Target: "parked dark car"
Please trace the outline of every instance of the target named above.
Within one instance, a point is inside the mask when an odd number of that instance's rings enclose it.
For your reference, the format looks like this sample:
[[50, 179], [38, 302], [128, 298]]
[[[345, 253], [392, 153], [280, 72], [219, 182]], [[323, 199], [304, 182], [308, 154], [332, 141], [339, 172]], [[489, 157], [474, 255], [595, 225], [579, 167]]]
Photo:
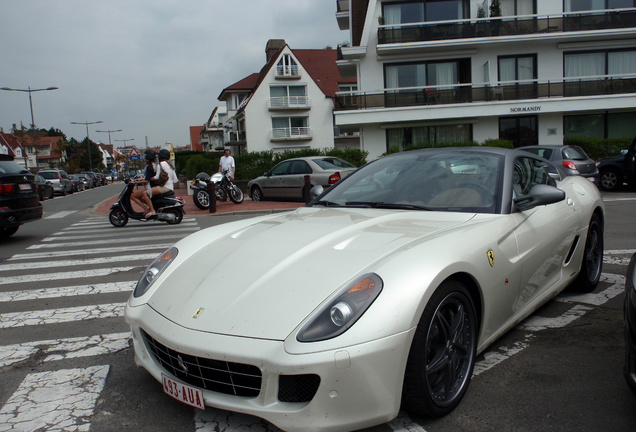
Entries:
[[636, 254], [634, 254], [631, 259], [626, 276], [625, 289], [625, 302], [624, 306], [625, 328], [626, 356], [624, 369], [625, 377], [632, 390], [636, 393], [636, 267]]
[[608, 191], [615, 191], [619, 189], [626, 183], [632, 187], [636, 186], [636, 137], [628, 149], [622, 151], [620, 155], [611, 157], [603, 160], [598, 164], [599, 176], [599, 185], [601, 189]]
[[37, 186], [37, 190], [38, 196], [40, 201], [43, 201], [48, 198], [54, 198], [55, 191], [52, 183], [40, 175], [35, 175], [35, 181]]
[[531, 152], [546, 159], [556, 165], [562, 168], [562, 171], [570, 175], [576, 175], [584, 177], [596, 183], [598, 180], [599, 173], [595, 161], [590, 158], [581, 147], [572, 145], [565, 146], [565, 145], [554, 146], [546, 145], [531, 146], [521, 147], [520, 149]]
[[73, 192], [77, 192], [85, 190], [85, 184], [83, 180], [79, 175], [75, 174], [69, 174], [69, 178], [72, 182], [72, 184]]
[[249, 194], [253, 201], [260, 201], [264, 199], [282, 198], [287, 199], [303, 199], [304, 176], [309, 174], [311, 186], [322, 185], [325, 189], [356, 170], [355, 166], [339, 158], [330, 156], [314, 156], [289, 159], [281, 162], [267, 172], [248, 183]]
[[72, 184], [70, 180], [66, 171], [59, 169], [43, 169], [37, 173], [47, 180], [51, 182], [54, 188], [55, 192], [60, 194], [65, 195], [73, 192], [72, 188]]
[[35, 181], [35, 175], [13, 161], [13, 157], [8, 155], [0, 155], [0, 238], [6, 238], [14, 234], [22, 224], [41, 219], [43, 212], [43, 208], [38, 197], [37, 188]]

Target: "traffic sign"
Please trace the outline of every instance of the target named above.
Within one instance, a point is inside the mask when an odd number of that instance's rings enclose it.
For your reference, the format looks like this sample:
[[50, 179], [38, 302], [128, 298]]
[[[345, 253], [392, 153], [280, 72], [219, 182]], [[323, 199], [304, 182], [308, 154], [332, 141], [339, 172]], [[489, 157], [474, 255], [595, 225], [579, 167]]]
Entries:
[[130, 152], [129, 155], [129, 159], [132, 160], [140, 160], [140, 154], [137, 149], [133, 147]]

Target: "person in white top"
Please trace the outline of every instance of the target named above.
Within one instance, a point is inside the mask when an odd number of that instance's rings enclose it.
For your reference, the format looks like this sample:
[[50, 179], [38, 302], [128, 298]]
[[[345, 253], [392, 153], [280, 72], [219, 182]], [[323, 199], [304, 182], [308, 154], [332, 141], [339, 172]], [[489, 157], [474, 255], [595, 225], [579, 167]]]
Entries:
[[151, 196], [165, 193], [174, 190], [174, 183], [178, 181], [174, 168], [170, 162], [170, 153], [167, 149], [163, 149], [158, 152], [159, 165], [158, 163], [155, 177], [156, 181], [160, 179], [162, 171], [164, 171], [168, 174], [166, 182], [162, 185], [153, 186], [143, 197], [144, 201], [149, 208], [149, 211], [146, 215], [147, 218], [157, 215], [151, 201]]
[[218, 173], [222, 173], [227, 170], [229, 176], [231, 180], [234, 180], [235, 170], [235, 163], [234, 158], [230, 155], [231, 151], [228, 149], [224, 149], [224, 156], [220, 157], [219, 169]]

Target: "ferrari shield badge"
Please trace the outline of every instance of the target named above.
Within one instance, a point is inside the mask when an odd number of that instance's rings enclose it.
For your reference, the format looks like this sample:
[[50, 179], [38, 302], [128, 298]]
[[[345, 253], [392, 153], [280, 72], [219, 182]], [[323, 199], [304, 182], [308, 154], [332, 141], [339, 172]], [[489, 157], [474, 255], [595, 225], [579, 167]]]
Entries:
[[492, 249], [488, 251], [487, 254], [488, 261], [491, 267], [494, 267], [495, 259], [495, 255], [493, 250]]
[[204, 310], [204, 308], [200, 308], [194, 313], [193, 318], [196, 319], [201, 315], [201, 314]]

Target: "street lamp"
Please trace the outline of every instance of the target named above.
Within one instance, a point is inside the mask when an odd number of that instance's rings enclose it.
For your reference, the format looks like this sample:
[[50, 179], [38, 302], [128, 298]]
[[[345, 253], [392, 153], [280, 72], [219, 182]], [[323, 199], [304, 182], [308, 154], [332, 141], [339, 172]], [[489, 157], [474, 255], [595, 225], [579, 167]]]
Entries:
[[120, 132], [123, 130], [110, 130], [104, 131], [96, 130], [96, 132], [103, 133], [108, 133], [109, 135], [109, 145], [112, 145], [111, 140], [111, 133]]
[[126, 148], [126, 143], [127, 141], [131, 141], [135, 139], [133, 138], [131, 139], [126, 139], [116, 140], [114, 141], [120, 142], [124, 142], [124, 148]]
[[34, 114], [33, 112], [32, 97], [31, 93], [41, 91], [46, 91], [57, 90], [59, 87], [52, 87], [37, 89], [31, 89], [30, 86], [26, 89], [17, 89], [5, 87], [0, 88], [2, 90], [9, 91], [28, 92], [29, 96], [30, 111], [31, 117], [31, 126], [35, 156], [36, 170], [39, 169], [39, 164], [37, 156], [37, 151], [35, 131]]
[[102, 121], [98, 121], [94, 122], [72, 122], [69, 124], [85, 125], [86, 127], [87, 136], [87, 140], [89, 159], [89, 163], [91, 173], [93, 171], [92, 162], [91, 152], [90, 147], [90, 143], [89, 130], [88, 125], [95, 124], [99, 124], [104, 122]]

